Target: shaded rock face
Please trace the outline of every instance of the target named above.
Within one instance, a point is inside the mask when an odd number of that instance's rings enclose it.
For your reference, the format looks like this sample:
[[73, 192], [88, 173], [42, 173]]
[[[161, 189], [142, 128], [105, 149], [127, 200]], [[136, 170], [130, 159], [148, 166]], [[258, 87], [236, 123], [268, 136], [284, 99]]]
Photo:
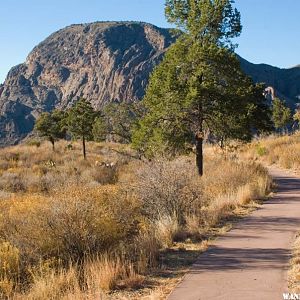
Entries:
[[[88, 99], [96, 109], [100, 109], [107, 103], [114, 101], [123, 102], [130, 102], [140, 100], [144, 95], [151, 71], [161, 60], [168, 47], [175, 41], [175, 37], [171, 35], [171, 30], [158, 28], [150, 24], [133, 22], [99, 22], [95, 23], [70, 26], [53, 34], [33, 49], [27, 58], [25, 63], [14, 67], [9, 72], [3, 85], [0, 84], [0, 146], [15, 144], [24, 138], [32, 131], [35, 120], [42, 111], [50, 111], [55, 108], [66, 109], [70, 107], [81, 97]], [[300, 65], [290, 69], [281, 69], [263, 64], [253, 64], [240, 57], [242, 69], [257, 82], [264, 82], [268, 86], [274, 88], [273, 95], [285, 99], [291, 107], [295, 107], [295, 103], [300, 102]]]
[[292, 68], [286, 69], [282, 69], [268, 65], [264, 64], [253, 64], [249, 62], [242, 58], [240, 58], [242, 70], [251, 77], [256, 82], [262, 82], [269, 86], [269, 89], [273, 89], [272, 96], [278, 97], [285, 100], [290, 107], [294, 108], [296, 103], [300, 101], [300, 65]]
[[88, 99], [96, 109], [100, 109], [107, 103], [114, 101], [122, 101], [129, 102], [139, 100], [143, 97], [150, 73], [162, 58], [167, 48], [176, 40], [167, 29], [161, 29], [149, 24], [132, 22], [98, 22], [93, 24], [72, 25], [53, 34], [33, 49], [27, 58], [25, 63], [12, 68], [8, 74], [4, 84], [0, 86], [0, 145], [15, 144], [32, 131], [35, 119], [42, 111], [50, 111], [55, 108], [65, 109], [71, 106], [81, 97]]

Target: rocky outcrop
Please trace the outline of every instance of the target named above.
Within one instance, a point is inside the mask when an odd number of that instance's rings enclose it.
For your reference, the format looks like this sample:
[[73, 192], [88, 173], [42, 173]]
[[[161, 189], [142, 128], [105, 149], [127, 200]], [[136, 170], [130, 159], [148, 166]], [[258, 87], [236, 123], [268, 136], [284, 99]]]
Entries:
[[55, 108], [65, 109], [69, 107], [81, 97], [88, 99], [96, 109], [100, 109], [107, 103], [114, 101], [136, 101], [143, 97], [150, 73], [162, 58], [166, 50], [175, 39], [171, 34], [171, 30], [158, 28], [150, 24], [133, 22], [99, 22], [90, 24], [73, 25], [54, 33], [36, 47], [28, 56], [25, 63], [12, 68], [8, 74], [4, 84], [0, 86], [0, 145], [15, 144], [26, 136], [33, 128], [35, 118], [43, 111], [49, 111]]
[[[32, 50], [24, 63], [12, 68], [8, 74], [4, 84], [0, 86], [0, 145], [16, 144], [32, 131], [36, 117], [43, 111], [50, 111], [55, 108], [66, 109], [71, 106], [81, 97], [88, 99], [96, 109], [101, 109], [105, 104], [113, 101], [128, 102], [139, 100], [143, 97], [151, 71], [161, 60], [166, 50], [175, 40], [171, 30], [159, 28], [146, 23], [130, 22], [99, 22], [89, 24], [73, 25], [54, 33]], [[275, 95], [285, 99], [291, 107], [300, 101], [300, 66], [289, 69], [281, 69], [263, 64], [257, 65], [240, 58], [242, 69], [257, 82], [263, 82], [275, 89]]]
[[294, 108], [296, 103], [300, 101], [300, 65], [287, 69], [283, 69], [264, 64], [255, 64], [251, 63], [240, 57], [241, 65], [242, 68], [245, 73], [252, 77], [255, 82], [263, 82], [269, 87], [273, 89], [272, 96], [278, 97], [285, 100], [290, 107]]

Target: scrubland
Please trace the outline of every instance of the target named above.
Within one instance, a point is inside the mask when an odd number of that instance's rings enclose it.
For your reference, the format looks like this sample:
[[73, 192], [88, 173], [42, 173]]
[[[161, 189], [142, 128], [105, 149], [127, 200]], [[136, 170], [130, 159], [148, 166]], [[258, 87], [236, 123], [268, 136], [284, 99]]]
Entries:
[[181, 156], [171, 160], [164, 158], [148, 161], [138, 159], [138, 155], [128, 146], [104, 143], [88, 143], [88, 160], [82, 160], [80, 144], [60, 141], [53, 152], [49, 143], [15, 146], [0, 150], [0, 296], [6, 299], [164, 299], [169, 284], [174, 284], [207, 243], [208, 239], [232, 217], [244, 208], [250, 208], [253, 200], [261, 199], [268, 193], [271, 181], [265, 169], [254, 162], [244, 162], [218, 154], [212, 148], [206, 152], [205, 175], [200, 179], [194, 165], [194, 156]]
[[300, 132], [295, 132], [297, 133], [291, 135], [275, 136], [277, 135], [271, 136], [257, 140], [243, 148], [241, 156], [245, 159], [248, 159], [256, 161], [261, 161], [269, 165], [274, 164], [287, 169], [300, 170]]

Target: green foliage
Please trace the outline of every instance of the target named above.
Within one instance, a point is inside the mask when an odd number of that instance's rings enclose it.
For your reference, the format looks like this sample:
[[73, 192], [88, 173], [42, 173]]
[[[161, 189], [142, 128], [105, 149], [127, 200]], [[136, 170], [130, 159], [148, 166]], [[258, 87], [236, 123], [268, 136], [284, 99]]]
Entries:
[[276, 129], [281, 130], [285, 129], [290, 122], [292, 121], [292, 117], [290, 108], [285, 105], [284, 101], [283, 101], [278, 98], [275, 98], [273, 101], [272, 120], [273, 118], [274, 125]]
[[142, 105], [139, 103], [111, 103], [105, 106], [103, 111], [103, 115], [98, 117], [95, 122], [93, 129], [93, 134], [95, 141], [102, 141], [107, 139], [123, 143], [130, 143], [132, 139], [132, 130], [134, 126], [136, 126], [138, 120], [142, 114]]
[[69, 111], [67, 119], [67, 123], [68, 129], [73, 136], [73, 137], [82, 139], [83, 147], [83, 155], [86, 159], [86, 155], [85, 142], [87, 140], [91, 140], [93, 136], [93, 127], [96, 116], [96, 113], [91, 104], [85, 99], [81, 98]]
[[267, 148], [259, 144], [256, 149], [258, 155], [260, 156], [264, 156], [268, 153]]
[[65, 112], [59, 110], [55, 110], [50, 113], [46, 112], [41, 114], [35, 125], [35, 129], [39, 134], [42, 137], [44, 137], [50, 141], [53, 146], [53, 150], [54, 148], [54, 143], [59, 139], [64, 137], [66, 133], [66, 129], [64, 124], [66, 116]]
[[94, 141], [99, 142], [105, 141], [108, 133], [108, 130], [107, 125], [103, 116], [99, 116], [95, 118], [95, 119], [92, 130], [93, 138]]
[[296, 108], [293, 115], [293, 119], [294, 123], [293, 125], [293, 129], [299, 129], [300, 119], [300, 107], [298, 102], [296, 105]]
[[92, 130], [95, 118], [96, 118], [96, 113], [93, 108], [91, 104], [85, 99], [81, 98], [69, 111], [67, 121], [68, 129], [72, 135], [76, 138], [85, 137], [87, 140], [92, 139]]
[[165, 13], [168, 21], [175, 24], [185, 32], [194, 38], [200, 40], [205, 43], [221, 46], [232, 46], [230, 39], [234, 38], [240, 35], [242, 28], [240, 20], [240, 13], [231, 6], [235, 2], [231, 0], [207, 1], [209, 0], [166, 0]]
[[[233, 1], [227, 0], [214, 1], [178, 0], [166, 0], [166, 15], [169, 21], [184, 29], [185, 33], [168, 51], [163, 61], [155, 70], [151, 77], [144, 101], [147, 113], [140, 123], [133, 136], [133, 145], [149, 155], [153, 155], [163, 148], [174, 154], [189, 151], [194, 144], [196, 148], [196, 160], [200, 176], [203, 172], [203, 155], [202, 145], [204, 137], [207, 133], [219, 141], [230, 139], [250, 140], [254, 126], [258, 131], [269, 129], [268, 117], [269, 113], [263, 94], [263, 86], [255, 86], [252, 82], [241, 70], [239, 60], [232, 51], [233, 45], [229, 40], [241, 34], [240, 15], [232, 6]], [[267, 122], [260, 122], [257, 117], [263, 115]]]
[[[157, 67], [151, 78], [144, 101], [147, 113], [139, 124], [139, 128], [134, 132], [133, 141], [134, 146], [149, 155], [153, 155], [162, 148], [174, 153], [181, 153], [190, 150], [196, 143], [197, 134], [203, 136], [207, 131], [218, 141], [229, 139], [249, 140], [252, 135], [252, 129], [255, 128], [259, 131], [268, 130], [270, 126], [268, 119], [269, 113], [268, 108], [262, 95], [263, 87], [253, 85], [251, 80], [241, 71], [237, 57], [226, 48], [220, 48], [214, 45], [203, 47], [199, 42], [194, 43], [188, 38], [181, 38], [175, 45], [171, 47], [161, 65]], [[262, 119], [257, 117], [263, 115]]]

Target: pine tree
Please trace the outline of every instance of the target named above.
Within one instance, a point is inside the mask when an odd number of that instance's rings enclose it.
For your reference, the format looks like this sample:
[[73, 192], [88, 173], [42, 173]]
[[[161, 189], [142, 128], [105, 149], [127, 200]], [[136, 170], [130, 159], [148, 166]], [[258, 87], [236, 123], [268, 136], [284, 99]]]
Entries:
[[275, 98], [273, 101], [272, 120], [273, 118], [274, 125], [276, 129], [281, 131], [287, 130], [287, 126], [290, 122], [291, 124], [292, 118], [291, 109], [285, 105], [284, 101], [283, 101], [278, 98]]
[[96, 113], [91, 104], [86, 99], [82, 98], [69, 110], [67, 119], [67, 123], [68, 129], [72, 135], [76, 138], [82, 138], [83, 154], [84, 159], [86, 159], [86, 141], [92, 139], [93, 125], [96, 117]]
[[162, 149], [173, 154], [189, 151], [193, 145], [195, 146], [196, 160], [199, 175], [203, 175], [203, 147], [204, 137], [207, 132], [219, 139], [229, 138], [245, 140], [250, 140], [254, 127], [257, 131], [269, 128], [269, 121], [258, 123], [257, 115], [265, 114], [266, 121], [269, 115], [267, 106], [264, 99], [262, 86], [255, 86], [252, 82], [241, 70], [239, 60], [233, 51], [234, 47], [230, 40], [240, 34], [241, 29], [239, 13], [232, 6], [233, 1], [227, 0], [214, 1], [196, 0], [167, 0], [166, 5], [166, 15], [168, 20], [178, 25], [185, 32], [168, 51], [162, 63], [157, 67], [152, 75], [143, 101], [147, 112], [133, 136], [133, 145], [148, 155], [153, 155]]
[[46, 112], [41, 114], [39, 118], [37, 120], [35, 125], [35, 129], [39, 134], [42, 137], [44, 137], [50, 141], [52, 145], [53, 149], [54, 152], [55, 149], [55, 141], [56, 141], [61, 138], [65, 138], [66, 130], [64, 125], [64, 121], [66, 117], [66, 115], [63, 111], [57, 110], [55, 110], [50, 113]]
[[132, 140], [132, 131], [142, 114], [142, 108], [140, 102], [128, 103], [122, 102], [124, 103], [111, 103], [105, 106], [102, 112], [101, 116], [97, 117], [94, 125], [93, 130], [94, 139], [98, 141], [102, 141], [107, 139], [109, 136], [109, 139], [117, 142], [126, 143], [130, 143]]

